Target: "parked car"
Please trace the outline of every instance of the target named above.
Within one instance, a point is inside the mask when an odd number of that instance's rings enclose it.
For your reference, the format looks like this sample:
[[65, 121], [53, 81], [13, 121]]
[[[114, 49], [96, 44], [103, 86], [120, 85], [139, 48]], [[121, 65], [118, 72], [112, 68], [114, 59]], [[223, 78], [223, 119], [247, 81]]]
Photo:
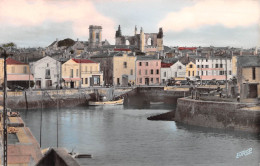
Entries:
[[25, 90], [25, 88], [21, 86], [17, 85], [11, 85], [13, 86], [8, 86], [8, 88], [12, 91], [21, 91]]

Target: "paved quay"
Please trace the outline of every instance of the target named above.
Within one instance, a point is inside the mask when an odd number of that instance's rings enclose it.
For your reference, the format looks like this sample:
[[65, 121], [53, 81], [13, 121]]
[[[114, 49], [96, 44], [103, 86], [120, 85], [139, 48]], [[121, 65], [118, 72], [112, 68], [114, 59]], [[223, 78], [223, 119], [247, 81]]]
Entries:
[[[8, 114], [8, 146], [7, 157], [8, 165], [14, 166], [23, 165], [33, 165], [35, 164], [41, 159], [42, 155], [41, 150], [39, 144], [33, 135], [28, 127], [26, 127], [23, 121], [19, 116], [15, 117], [11, 117], [9, 112]], [[2, 130], [3, 132], [2, 120], [0, 126], [1, 131], [0, 133], [1, 141], [3, 138]], [[2, 158], [1, 160], [0, 162], [2, 162]]]

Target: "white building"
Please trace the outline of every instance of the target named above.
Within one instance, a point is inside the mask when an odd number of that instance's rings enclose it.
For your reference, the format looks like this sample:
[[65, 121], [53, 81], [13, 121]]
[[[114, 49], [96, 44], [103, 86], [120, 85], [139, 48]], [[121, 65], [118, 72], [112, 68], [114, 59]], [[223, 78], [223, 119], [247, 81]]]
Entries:
[[37, 89], [51, 89], [59, 87], [61, 84], [61, 63], [58, 61], [48, 56], [45, 57], [35, 62], [29, 64], [33, 75], [34, 77], [35, 86], [33, 86]]
[[225, 72], [227, 69], [227, 79], [228, 81], [231, 77], [232, 79], [232, 63], [231, 58], [220, 57], [216, 57], [216, 56], [214, 57], [198, 57], [196, 58], [197, 76], [201, 76], [199, 77], [203, 80], [210, 80], [214, 79], [219, 80], [225, 80]]
[[170, 79], [172, 78], [172, 74], [171, 69], [170, 67], [174, 64], [171, 63], [161, 63], [161, 83], [163, 84], [167, 84]]
[[170, 68], [171, 72], [171, 77], [176, 78], [185, 78], [186, 76], [186, 66], [184, 65], [179, 61], [177, 61], [177, 62], [173, 64]]

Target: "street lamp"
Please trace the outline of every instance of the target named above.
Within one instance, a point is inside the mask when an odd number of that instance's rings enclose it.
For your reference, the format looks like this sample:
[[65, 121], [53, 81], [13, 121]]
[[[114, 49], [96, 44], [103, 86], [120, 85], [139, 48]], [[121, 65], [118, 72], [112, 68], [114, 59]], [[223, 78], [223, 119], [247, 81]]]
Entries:
[[1, 47], [0, 46], [1, 51], [2, 49], [3, 51], [1, 55], [4, 59], [4, 76], [3, 93], [3, 136], [4, 134], [3, 141], [3, 156], [4, 154], [3, 159], [4, 157], [3, 161], [3, 165], [6, 166], [7, 166], [7, 110], [6, 106], [7, 92], [7, 80], [6, 63], [6, 59], [8, 55], [6, 52], [6, 50]]

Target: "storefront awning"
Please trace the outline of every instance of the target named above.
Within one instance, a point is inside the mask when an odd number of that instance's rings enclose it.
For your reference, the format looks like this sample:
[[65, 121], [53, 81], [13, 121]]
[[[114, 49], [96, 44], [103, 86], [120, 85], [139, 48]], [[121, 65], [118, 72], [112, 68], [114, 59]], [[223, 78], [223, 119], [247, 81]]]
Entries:
[[34, 78], [32, 75], [26, 74], [8, 74], [7, 77], [7, 81], [27, 81], [32, 80], [33, 82]]
[[80, 81], [80, 78], [63, 78], [65, 81], [66, 82], [76, 81]]

